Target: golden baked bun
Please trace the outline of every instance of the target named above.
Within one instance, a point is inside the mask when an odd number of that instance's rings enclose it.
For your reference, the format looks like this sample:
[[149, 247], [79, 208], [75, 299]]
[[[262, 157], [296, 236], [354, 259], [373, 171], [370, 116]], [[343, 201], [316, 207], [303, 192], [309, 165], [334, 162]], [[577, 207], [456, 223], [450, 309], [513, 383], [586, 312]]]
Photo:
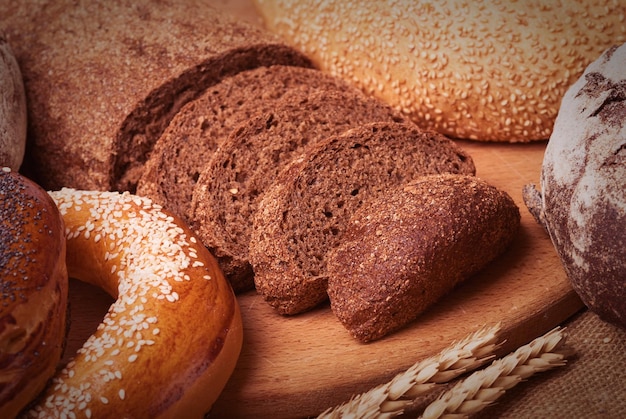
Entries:
[[53, 374], [62, 355], [66, 331], [66, 319], [68, 287], [68, 277], [65, 262], [66, 251], [63, 221], [55, 204], [46, 191], [25, 177], [7, 168], [1, 168], [0, 173], [0, 282], [2, 290], [0, 297], [0, 418], [14, 418], [44, 387]]
[[267, 27], [308, 56], [323, 70], [352, 82], [369, 93], [381, 98], [406, 113], [421, 127], [435, 130], [452, 137], [488, 141], [519, 142], [548, 139], [564, 92], [583, 72], [586, 66], [609, 46], [626, 42], [626, 26], [623, 3], [607, 0], [575, 0], [564, 2], [533, 0], [516, 2], [494, 1], [417, 0], [413, 1], [396, 0], [324, 1], [254, 0]]
[[127, 193], [63, 190], [50, 193], [57, 204], [65, 221], [67, 241], [67, 264], [70, 277], [80, 279], [102, 288], [116, 299], [93, 335], [88, 338], [76, 355], [53, 379], [52, 383], [29, 413], [39, 417], [167, 417], [186, 418], [201, 417], [208, 412], [234, 370], [241, 349], [243, 332], [239, 308], [234, 295], [213, 257], [184, 224], [148, 199]]

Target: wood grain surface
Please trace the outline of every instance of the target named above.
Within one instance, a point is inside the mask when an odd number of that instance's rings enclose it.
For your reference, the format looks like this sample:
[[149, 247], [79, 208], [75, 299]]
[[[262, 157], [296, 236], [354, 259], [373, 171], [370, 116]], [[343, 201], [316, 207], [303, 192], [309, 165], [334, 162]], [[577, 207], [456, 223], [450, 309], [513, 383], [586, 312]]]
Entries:
[[[326, 305], [308, 313], [292, 317], [283, 317], [277, 314], [254, 291], [238, 296], [244, 320], [244, 346], [235, 372], [211, 413], [210, 417], [229, 417], [286, 418], [314, 416], [330, 407], [346, 401], [353, 395], [385, 382], [397, 373], [483, 326], [502, 322], [504, 343], [500, 354], [509, 352], [561, 323], [584, 306], [571, 288], [548, 236], [528, 212], [522, 200], [521, 189], [526, 183], [538, 183], [545, 143], [517, 144], [480, 143], [463, 141], [458, 143], [474, 157], [478, 176], [509, 193], [519, 206], [522, 217], [521, 229], [510, 249], [480, 273], [459, 287], [407, 328], [382, 340], [363, 345], [351, 338]], [[72, 320], [67, 352], [69, 357], [95, 329], [112, 301], [111, 297], [88, 285], [72, 280], [70, 290]]]

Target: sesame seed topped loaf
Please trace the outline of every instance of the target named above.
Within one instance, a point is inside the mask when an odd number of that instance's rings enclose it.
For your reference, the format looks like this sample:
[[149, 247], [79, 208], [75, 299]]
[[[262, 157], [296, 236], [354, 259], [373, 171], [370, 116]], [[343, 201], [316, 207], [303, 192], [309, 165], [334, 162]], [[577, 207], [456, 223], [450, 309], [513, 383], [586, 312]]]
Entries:
[[65, 186], [86, 189], [115, 189], [132, 191], [154, 143], [181, 106], [224, 77], [247, 69], [274, 64], [311, 66], [308, 59], [266, 31], [232, 18], [200, 0], [183, 1], [111, 0], [107, 2], [63, 0], [26, 0], [0, 3], [0, 30], [5, 32], [22, 70], [27, 98], [29, 121], [28, 154], [36, 177], [47, 190]]
[[299, 97], [292, 96], [288, 100], [277, 103], [274, 111], [259, 115], [239, 125], [214, 153], [209, 163], [202, 172], [194, 189], [191, 216], [192, 226], [203, 242], [217, 257], [224, 272], [237, 291], [253, 289], [252, 269], [248, 260], [248, 250], [252, 217], [256, 211], [258, 200], [288, 162], [302, 153], [307, 146], [361, 124], [379, 121], [402, 121], [403, 117], [387, 105], [352, 88], [343, 90], [330, 89]]
[[298, 102], [314, 91], [332, 91], [357, 90], [340, 79], [325, 74], [315, 69], [287, 66], [268, 66], [246, 71], [225, 79], [205, 91], [203, 95], [185, 105], [172, 120], [163, 134], [157, 142], [138, 185], [137, 193], [149, 197], [154, 201], [165, 206], [188, 222], [193, 190], [200, 174], [216, 149], [239, 123], [244, 122], [258, 113], [271, 111], [282, 103]]
[[458, 284], [476, 273], [508, 247], [520, 226], [520, 211], [508, 194], [473, 176], [442, 174], [422, 177], [391, 190], [358, 209], [348, 223], [340, 245], [330, 250], [328, 258], [328, 293], [332, 310], [353, 337], [361, 341], [376, 340], [404, 326], [415, 319]]
[[348, 220], [356, 210], [370, 200], [385, 194], [388, 189], [422, 175], [444, 173], [475, 174], [475, 167], [471, 157], [450, 140], [434, 132], [421, 130], [411, 123], [392, 123], [367, 124], [330, 137], [310, 148], [284, 170], [260, 200], [253, 222], [249, 252], [257, 291], [281, 314], [296, 314], [310, 309], [327, 300], [327, 279], [326, 264], [327, 252], [339, 243]]
[[326, 1], [254, 0], [267, 27], [311, 58], [319, 69], [347, 80], [400, 109], [423, 128], [435, 130], [451, 137], [486, 141], [523, 142], [548, 139], [564, 93], [584, 71], [585, 67], [610, 46], [626, 42], [626, 25], [624, 19], [624, 2], [611, 0], [525, 1], [388, 0]]

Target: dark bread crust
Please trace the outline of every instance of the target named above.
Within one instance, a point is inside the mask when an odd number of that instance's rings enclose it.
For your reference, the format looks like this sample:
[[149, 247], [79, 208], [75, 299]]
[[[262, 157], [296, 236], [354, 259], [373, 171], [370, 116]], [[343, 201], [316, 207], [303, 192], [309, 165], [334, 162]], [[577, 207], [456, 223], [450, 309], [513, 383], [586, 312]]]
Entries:
[[249, 250], [257, 290], [280, 314], [295, 314], [312, 308], [327, 299], [326, 289], [327, 283], [326, 260], [328, 250], [339, 243], [349, 217], [361, 206], [370, 200], [385, 194], [388, 189], [422, 175], [451, 172], [474, 175], [475, 168], [471, 157], [450, 140], [439, 134], [422, 130], [412, 124], [394, 123], [375, 123], [361, 126], [324, 140], [293, 161], [266, 192], [260, 203], [254, 219], [252, 236]]
[[257, 209], [258, 203], [264, 192], [289, 162], [303, 153], [306, 148], [328, 137], [365, 123], [380, 121], [402, 121], [403, 117], [386, 104], [339, 83], [309, 94], [284, 96], [285, 100], [278, 102], [272, 112], [262, 114], [240, 124], [220, 146], [202, 172], [194, 189], [190, 219], [193, 227], [203, 242], [217, 257], [224, 272], [237, 292], [254, 288], [252, 268], [248, 260], [248, 250], [252, 218]]
[[224, 77], [248, 69], [271, 64], [311, 65], [308, 59], [263, 30], [233, 19], [200, 0], [187, 0], [183, 2], [139, 0], [112, 0], [104, 2], [61, 0], [43, 1], [0, 2], [1, 24], [20, 64], [25, 82], [29, 118], [27, 154], [33, 158], [29, 165], [37, 179], [47, 189], [57, 189], [63, 186], [102, 190], [116, 189], [133, 191], [151, 149], [171, 118], [184, 104]]
[[510, 196], [474, 176], [454, 175], [436, 175], [420, 178], [400, 187], [391, 189], [376, 200], [360, 208], [349, 221], [340, 245], [328, 253], [328, 292], [332, 310], [353, 337], [364, 342], [379, 339], [414, 320], [458, 284], [472, 276], [506, 249], [519, 229], [520, 217], [518, 208]]
[[27, 121], [26, 108], [26, 100], [21, 72], [10, 45], [0, 30], [0, 148], [0, 167], [9, 167], [17, 171], [23, 162], [26, 140]]

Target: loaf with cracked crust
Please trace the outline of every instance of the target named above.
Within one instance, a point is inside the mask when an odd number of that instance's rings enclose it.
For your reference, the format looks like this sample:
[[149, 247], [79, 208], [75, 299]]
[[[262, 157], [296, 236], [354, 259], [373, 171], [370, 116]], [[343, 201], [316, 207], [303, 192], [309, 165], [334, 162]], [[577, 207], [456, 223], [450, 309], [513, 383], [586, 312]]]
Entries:
[[584, 73], [569, 89], [563, 99], [553, 132], [547, 145], [542, 164], [540, 191], [528, 184], [524, 190], [524, 199], [532, 214], [547, 230], [573, 288], [587, 306], [604, 320], [626, 329], [626, 71], [626, 44], [610, 47], [587, 67]]

